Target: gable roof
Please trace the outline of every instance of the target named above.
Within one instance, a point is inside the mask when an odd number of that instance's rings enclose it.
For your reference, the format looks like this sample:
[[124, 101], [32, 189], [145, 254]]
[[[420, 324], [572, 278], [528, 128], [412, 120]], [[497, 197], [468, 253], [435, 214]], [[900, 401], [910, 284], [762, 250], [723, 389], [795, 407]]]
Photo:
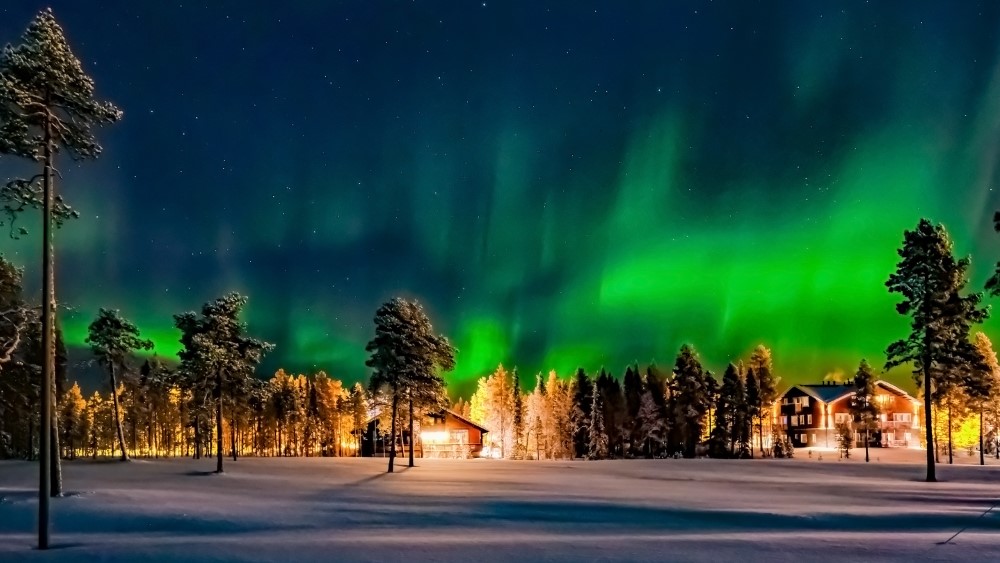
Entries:
[[[853, 395], [854, 393], [853, 385], [849, 383], [843, 384], [800, 384], [794, 385], [787, 390], [781, 395], [783, 396], [793, 389], [797, 389], [810, 396], [820, 402], [828, 404]], [[874, 382], [874, 385], [892, 394], [909, 399], [914, 402], [920, 402], [904, 390], [884, 380], [880, 379]]]
[[853, 387], [849, 384], [835, 384], [831, 385], [815, 384], [801, 384], [794, 386], [819, 401], [828, 404], [853, 394]]
[[480, 425], [449, 409], [445, 409], [443, 412], [476, 428], [483, 433], [488, 433], [489, 430]]
[[919, 400], [902, 389], [884, 380], [878, 379], [874, 384], [881, 387], [887, 391], [898, 396], [906, 398], [914, 402], [919, 403]]

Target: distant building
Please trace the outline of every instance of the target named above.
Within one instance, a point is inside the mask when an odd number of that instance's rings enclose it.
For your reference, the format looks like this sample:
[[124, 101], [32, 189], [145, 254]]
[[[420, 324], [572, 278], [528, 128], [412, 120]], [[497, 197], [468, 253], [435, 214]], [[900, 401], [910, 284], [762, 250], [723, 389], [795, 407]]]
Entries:
[[[795, 447], [836, 447], [836, 424], [852, 422], [848, 407], [849, 399], [854, 396], [853, 384], [829, 383], [794, 385], [780, 397], [776, 406], [778, 413], [778, 422]], [[920, 401], [899, 388], [883, 380], [876, 380], [875, 385], [875, 399], [880, 409], [878, 428], [870, 433], [870, 447], [916, 447], [920, 445]], [[855, 441], [858, 446], [864, 446], [864, 432], [855, 432]]]
[[[448, 409], [436, 413], [428, 414], [415, 421], [414, 457], [435, 458], [461, 458], [478, 457], [483, 449], [483, 437], [488, 431], [487, 429]], [[404, 413], [402, 426], [396, 439], [392, 440], [388, 435], [389, 428], [381, 428], [377, 417], [370, 418], [362, 443], [362, 456], [387, 456], [394, 442], [397, 455], [407, 455], [410, 442], [410, 437]]]

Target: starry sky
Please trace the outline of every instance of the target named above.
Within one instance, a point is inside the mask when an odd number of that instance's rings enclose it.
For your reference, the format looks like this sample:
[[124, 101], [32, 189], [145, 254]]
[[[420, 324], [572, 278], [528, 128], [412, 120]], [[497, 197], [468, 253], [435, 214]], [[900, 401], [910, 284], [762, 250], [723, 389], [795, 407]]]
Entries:
[[[58, 292], [71, 311], [61, 317], [69, 344], [79, 349], [98, 306], [120, 308], [167, 357], [179, 348], [171, 317], [235, 288], [251, 296], [247, 318], [252, 332], [278, 344], [262, 370], [325, 371], [349, 381], [367, 378], [364, 349], [377, 305], [396, 294], [418, 298], [459, 349], [456, 371], [448, 377], [453, 395], [469, 395], [476, 379], [503, 361], [529, 377], [540, 370], [609, 369], [619, 375], [627, 362], [670, 364], [681, 343], [692, 342], [713, 371], [762, 342], [773, 348], [777, 374], [788, 384], [851, 371], [863, 356], [881, 366], [885, 347], [908, 329], [884, 287], [904, 231], [924, 216], [946, 223], [961, 254], [973, 254], [974, 282], [981, 286], [1000, 250], [989, 220], [1000, 202], [1000, 4], [993, 2], [772, 2], [718, 1], [638, 2], [234, 1], [169, 2], [23, 0], [0, 7], [0, 42], [16, 41], [36, 11], [50, 4], [102, 96], [126, 111], [122, 123], [99, 133], [106, 152], [98, 162], [63, 166], [62, 191], [84, 216], [57, 233]], [[37, 285], [36, 238], [0, 243]], [[12, 175], [13, 165], [0, 160], [0, 177]]]

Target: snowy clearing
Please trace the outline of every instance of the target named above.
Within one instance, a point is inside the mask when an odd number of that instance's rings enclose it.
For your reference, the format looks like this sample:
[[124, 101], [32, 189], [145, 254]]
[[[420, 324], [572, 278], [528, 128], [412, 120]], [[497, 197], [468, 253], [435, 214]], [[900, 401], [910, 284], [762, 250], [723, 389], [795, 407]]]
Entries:
[[406, 560], [465, 561], [584, 561], [599, 560], [764, 561], [839, 560], [888, 561], [977, 559], [1000, 560], [1000, 509], [991, 510], [1000, 498], [1000, 467], [939, 466], [939, 484], [922, 483], [923, 467], [917, 464], [819, 462], [813, 459], [736, 461], [716, 460], [668, 460], [532, 462], [481, 460], [418, 460], [418, 467], [387, 475], [384, 459], [276, 458], [228, 461], [226, 475], [210, 475], [214, 460], [135, 461], [128, 464], [77, 461], [64, 464], [68, 496], [53, 502], [53, 550], [34, 551], [36, 507], [34, 492], [37, 464], [0, 461], [0, 561], [290, 561], [383, 561]]

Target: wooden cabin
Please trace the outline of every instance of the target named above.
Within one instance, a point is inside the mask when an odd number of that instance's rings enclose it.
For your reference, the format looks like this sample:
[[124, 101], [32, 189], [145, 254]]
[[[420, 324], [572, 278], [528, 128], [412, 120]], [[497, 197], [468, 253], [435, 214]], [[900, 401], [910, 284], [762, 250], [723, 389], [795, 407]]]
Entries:
[[[436, 413], [428, 414], [415, 421], [414, 432], [416, 440], [413, 445], [415, 457], [436, 458], [452, 458], [461, 459], [478, 457], [483, 449], [483, 437], [489, 430], [448, 409]], [[405, 420], [395, 440], [389, 438], [389, 428], [380, 428], [377, 416], [369, 421], [362, 442], [362, 457], [387, 457], [394, 443], [397, 457], [407, 455], [411, 438]]]

